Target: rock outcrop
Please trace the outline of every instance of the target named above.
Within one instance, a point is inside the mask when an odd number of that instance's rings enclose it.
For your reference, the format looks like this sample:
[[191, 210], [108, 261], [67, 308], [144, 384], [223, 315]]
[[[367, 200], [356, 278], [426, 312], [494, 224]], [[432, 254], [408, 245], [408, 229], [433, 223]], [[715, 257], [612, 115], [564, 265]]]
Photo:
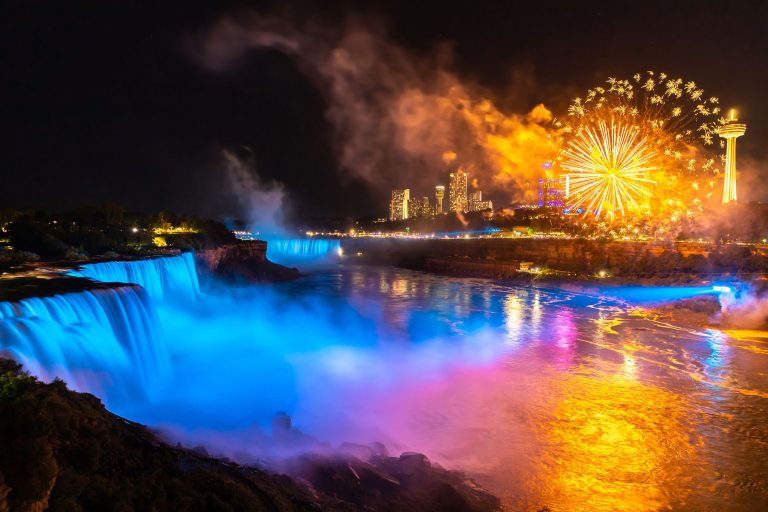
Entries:
[[296, 268], [286, 267], [270, 261], [266, 258], [267, 241], [253, 240], [221, 245], [215, 248], [195, 252], [196, 263], [201, 274], [207, 272], [229, 281], [264, 282], [272, 282], [290, 280], [299, 276], [299, 272]]

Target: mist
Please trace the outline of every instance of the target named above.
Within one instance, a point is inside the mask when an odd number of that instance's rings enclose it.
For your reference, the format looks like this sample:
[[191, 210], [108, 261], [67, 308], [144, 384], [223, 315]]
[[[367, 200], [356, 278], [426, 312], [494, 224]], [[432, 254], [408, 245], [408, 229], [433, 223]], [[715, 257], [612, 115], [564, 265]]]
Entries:
[[[351, 302], [334, 285], [333, 272], [327, 278], [296, 285], [234, 286], [218, 283], [195, 299], [178, 297], [156, 302], [160, 329], [156, 342], [170, 360], [167, 373], [139, 393], [111, 393], [108, 386], [80, 389], [99, 392], [108, 408], [120, 415], [150, 425], [169, 441], [189, 446], [204, 445], [209, 452], [243, 462], [273, 461], [308, 450], [319, 449], [324, 442], [336, 446], [344, 442], [368, 443], [381, 442], [394, 451], [425, 448], [417, 446], [418, 438], [409, 426], [409, 394], [445, 378], [446, 373], [473, 371], [492, 365], [505, 349], [492, 329], [482, 324], [473, 325], [458, 338], [447, 320], [422, 311], [394, 312], [374, 294], [359, 293]], [[291, 416], [295, 430], [288, 441], [272, 434], [271, 420], [280, 411]], [[115, 390], [132, 378], [129, 364], [107, 376]], [[398, 282], [381, 282], [391, 287]]]
[[[281, 237], [286, 236], [288, 229], [286, 222], [286, 211], [288, 207], [287, 195], [284, 187], [281, 183], [274, 180], [266, 181], [261, 178], [252, 159], [248, 160], [236, 155], [233, 150], [225, 149], [221, 151], [225, 167], [225, 176], [229, 191], [236, 198], [237, 208], [241, 214], [241, 221], [245, 222], [251, 231], [265, 238]], [[244, 149], [249, 152], [249, 148]]]

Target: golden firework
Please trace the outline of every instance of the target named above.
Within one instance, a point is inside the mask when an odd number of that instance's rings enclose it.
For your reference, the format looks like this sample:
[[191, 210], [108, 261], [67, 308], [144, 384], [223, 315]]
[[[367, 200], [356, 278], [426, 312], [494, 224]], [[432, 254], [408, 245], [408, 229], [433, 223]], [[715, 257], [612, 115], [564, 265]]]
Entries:
[[653, 162], [656, 154], [648, 143], [647, 138], [641, 135], [637, 126], [630, 125], [612, 120], [608, 123], [600, 119], [596, 128], [591, 126], [582, 127], [576, 137], [568, 141], [561, 163], [561, 168], [568, 173], [571, 203], [575, 206], [583, 206], [586, 213], [605, 214], [612, 218], [619, 212], [623, 217], [630, 209], [638, 209], [638, 199], [651, 195], [648, 186], [655, 182], [646, 176], [658, 168]]
[[[593, 226], [626, 236], [637, 231], [648, 233], [675, 231], [669, 224], [687, 222], [706, 208], [714, 194], [720, 171], [719, 161], [715, 150], [719, 130], [726, 123], [717, 97], [708, 95], [694, 82], [647, 70], [628, 79], [609, 78], [604, 85], [588, 89], [585, 94], [573, 100], [565, 117], [554, 121], [560, 137], [560, 150], [556, 160], [561, 176], [567, 177], [569, 193], [568, 206], [585, 207], [585, 216], [595, 214]], [[611, 220], [618, 215], [627, 219], [622, 223], [602, 222]]]

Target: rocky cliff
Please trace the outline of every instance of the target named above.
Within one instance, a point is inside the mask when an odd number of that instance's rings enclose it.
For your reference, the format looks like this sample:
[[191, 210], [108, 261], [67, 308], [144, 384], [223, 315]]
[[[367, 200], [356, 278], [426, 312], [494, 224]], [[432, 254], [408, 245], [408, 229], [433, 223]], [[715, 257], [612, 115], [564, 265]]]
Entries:
[[212, 249], [201, 250], [195, 253], [196, 264], [202, 276], [207, 272], [227, 280], [254, 282], [269, 282], [290, 280], [299, 276], [299, 272], [296, 268], [286, 267], [270, 261], [266, 258], [267, 242], [259, 240], [245, 241], [241, 240], [235, 243], [220, 245]]

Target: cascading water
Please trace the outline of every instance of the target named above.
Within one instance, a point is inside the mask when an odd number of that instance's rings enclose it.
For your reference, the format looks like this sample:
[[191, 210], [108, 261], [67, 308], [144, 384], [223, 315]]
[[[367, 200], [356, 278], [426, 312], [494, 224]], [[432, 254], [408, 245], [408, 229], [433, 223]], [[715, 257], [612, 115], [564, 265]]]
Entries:
[[167, 375], [169, 363], [165, 347], [158, 338], [158, 322], [154, 308], [145, 290], [137, 286], [121, 286], [43, 297], [33, 297], [14, 302], [0, 302], [0, 350], [20, 362], [33, 374], [46, 380], [61, 378], [78, 390], [91, 392], [108, 397], [119, 397], [133, 395], [138, 392], [143, 395]]
[[164, 257], [132, 261], [119, 261], [85, 264], [77, 270], [67, 273], [72, 276], [89, 278], [96, 281], [105, 282], [132, 283], [142, 286], [153, 300], [163, 300], [171, 296], [177, 297], [193, 298], [197, 296], [199, 292], [198, 278], [192, 253], [184, 253], [178, 256]]
[[0, 302], [0, 350], [22, 363], [33, 374], [45, 380], [61, 378], [78, 390], [97, 393], [110, 403], [134, 396], [150, 394], [168, 376], [169, 358], [157, 316], [156, 303], [178, 298], [193, 298], [199, 295], [198, 279], [192, 253], [182, 255], [131, 261], [120, 261], [86, 264], [66, 274], [72, 277], [86, 278], [103, 283], [122, 283], [126, 286], [103, 287], [45, 297], [33, 297], [13, 302]]
[[339, 239], [329, 239], [308, 238], [304, 239], [268, 239], [267, 257], [274, 262], [282, 264], [298, 264], [305, 263], [316, 264], [331, 263], [336, 262], [341, 254], [341, 244]]

